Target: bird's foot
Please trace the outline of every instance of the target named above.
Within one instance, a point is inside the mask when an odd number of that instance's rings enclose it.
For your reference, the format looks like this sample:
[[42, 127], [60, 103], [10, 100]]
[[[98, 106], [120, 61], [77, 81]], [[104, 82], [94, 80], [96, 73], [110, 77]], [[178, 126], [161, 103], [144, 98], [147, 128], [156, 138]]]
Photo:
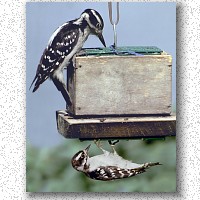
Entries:
[[82, 56], [86, 55], [86, 51], [83, 49], [79, 51], [76, 55], [77, 56]]
[[94, 142], [98, 148], [104, 152], [104, 153], [107, 152], [107, 151], [102, 148], [102, 144], [100, 140], [101, 139], [96, 139], [98, 140], [94, 140]]
[[114, 145], [120, 141], [118, 140], [115, 141], [109, 140], [108, 141], [112, 149], [114, 154], [118, 154], [117, 153], [114, 147], [116, 146]]
[[101, 149], [102, 147], [102, 145], [100, 139], [95, 139], [94, 142], [95, 143], [97, 147]]

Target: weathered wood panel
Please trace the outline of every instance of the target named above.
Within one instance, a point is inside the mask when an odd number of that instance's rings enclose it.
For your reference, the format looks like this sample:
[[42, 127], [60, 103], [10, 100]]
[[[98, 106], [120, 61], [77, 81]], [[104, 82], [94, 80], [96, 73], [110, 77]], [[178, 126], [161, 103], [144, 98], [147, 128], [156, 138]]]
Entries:
[[58, 132], [66, 138], [92, 139], [121, 138], [119, 139], [127, 138], [131, 139], [132, 138], [141, 138], [156, 137], [175, 136], [176, 132], [176, 116], [162, 116], [128, 117], [116, 117], [100, 118], [76, 119], [63, 113], [57, 112], [57, 124]]
[[69, 90], [73, 100], [73, 105], [69, 111], [74, 115], [109, 115], [140, 114], [170, 114], [171, 110], [171, 73], [172, 59], [170, 55], [146, 55], [141, 57], [135, 56], [100, 56], [76, 57], [76, 69], [70, 80], [70, 86]]

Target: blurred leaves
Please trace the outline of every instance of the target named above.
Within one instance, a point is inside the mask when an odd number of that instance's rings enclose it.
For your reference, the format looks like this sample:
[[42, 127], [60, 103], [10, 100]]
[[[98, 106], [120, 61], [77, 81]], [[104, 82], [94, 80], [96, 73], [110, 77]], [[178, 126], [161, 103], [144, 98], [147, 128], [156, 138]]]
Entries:
[[[158, 162], [162, 163], [163, 165], [150, 168], [144, 173], [137, 176], [125, 179], [113, 181], [105, 182], [93, 180], [88, 178], [84, 174], [73, 169], [71, 165], [71, 159], [74, 154], [80, 150], [87, 147], [88, 144], [93, 142], [81, 142], [78, 140], [66, 140], [66, 143], [53, 148], [38, 148], [34, 147], [30, 144], [27, 144], [27, 192], [176, 192], [176, 144], [175, 137], [171, 137], [164, 140], [142, 141], [144, 140], [122, 140], [116, 145], [116, 149], [119, 154], [126, 159], [131, 160], [135, 163]], [[90, 153], [91, 156], [102, 153], [93, 143]], [[108, 150], [112, 151], [107, 141], [103, 141], [103, 147]]]

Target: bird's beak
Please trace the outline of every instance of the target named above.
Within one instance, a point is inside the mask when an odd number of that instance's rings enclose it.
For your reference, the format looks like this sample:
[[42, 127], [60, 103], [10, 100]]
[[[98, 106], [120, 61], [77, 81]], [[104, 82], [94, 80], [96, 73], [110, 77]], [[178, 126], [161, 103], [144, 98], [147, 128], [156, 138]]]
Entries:
[[88, 154], [89, 149], [91, 145], [91, 143], [85, 150]]
[[103, 36], [102, 33], [99, 33], [98, 36], [99, 39], [104, 46], [105, 48], [106, 46], [105, 41]]

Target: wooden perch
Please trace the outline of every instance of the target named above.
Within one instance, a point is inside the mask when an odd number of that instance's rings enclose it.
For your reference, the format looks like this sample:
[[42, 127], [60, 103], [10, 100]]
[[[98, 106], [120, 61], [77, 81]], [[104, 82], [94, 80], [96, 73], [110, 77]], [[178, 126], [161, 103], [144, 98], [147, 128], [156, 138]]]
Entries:
[[57, 124], [58, 132], [66, 138], [92, 139], [105, 139], [110, 138], [117, 139], [121, 139], [125, 138], [130, 139], [160, 137], [175, 136], [176, 132], [176, 115], [166, 116], [139, 116], [135, 117], [131, 116], [125, 117], [105, 117], [101, 118], [101, 117], [79, 119], [71, 117], [64, 111], [57, 111], [56, 116], [57, 114]]

